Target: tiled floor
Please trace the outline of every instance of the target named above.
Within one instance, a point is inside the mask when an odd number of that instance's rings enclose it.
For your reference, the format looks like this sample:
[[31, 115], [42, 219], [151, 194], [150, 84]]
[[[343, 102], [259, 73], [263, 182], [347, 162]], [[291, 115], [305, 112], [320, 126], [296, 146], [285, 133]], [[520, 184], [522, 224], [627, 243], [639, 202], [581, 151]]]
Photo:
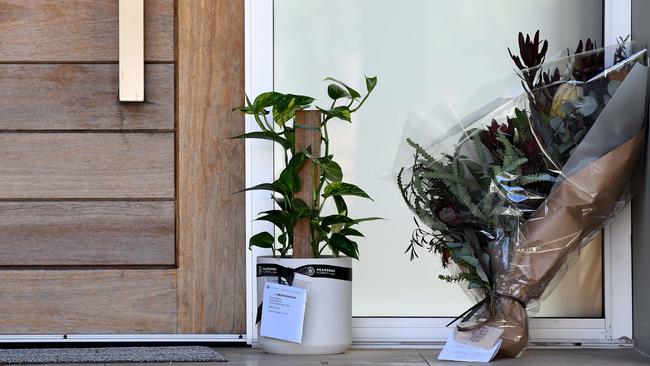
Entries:
[[[218, 348], [217, 350], [229, 357], [230, 363], [204, 363], [198, 364], [182, 363], [183, 366], [317, 366], [354, 366], [358, 365], [397, 366], [426, 366], [449, 365], [458, 366], [469, 365], [476, 366], [477, 364], [454, 362], [443, 362], [435, 360], [438, 350], [352, 350], [340, 355], [314, 356], [284, 356], [267, 354], [258, 349], [242, 348]], [[492, 361], [493, 365], [503, 366], [518, 365], [547, 366], [617, 366], [650, 365], [650, 358], [633, 349], [562, 349], [558, 350], [542, 349], [529, 349], [518, 359], [508, 359]], [[170, 366], [166, 364], [105, 364], [105, 366]], [[81, 364], [72, 364], [71, 366], [84, 366]]]
[[[477, 366], [477, 364], [454, 362], [444, 362], [435, 360], [439, 350], [351, 350], [341, 355], [319, 356], [289, 356], [269, 355], [258, 349], [220, 349], [219, 351], [226, 355], [230, 361], [227, 365], [266, 366], [322, 366], [365, 365], [396, 366], [406, 365], [419, 366], [452, 365], [456, 366], [469, 365]], [[571, 349], [553, 350], [529, 349], [518, 359], [496, 360], [492, 364], [501, 366], [518, 365], [551, 366], [578, 366], [582, 365], [597, 366], [613, 366], [650, 365], [650, 358], [633, 349]]]

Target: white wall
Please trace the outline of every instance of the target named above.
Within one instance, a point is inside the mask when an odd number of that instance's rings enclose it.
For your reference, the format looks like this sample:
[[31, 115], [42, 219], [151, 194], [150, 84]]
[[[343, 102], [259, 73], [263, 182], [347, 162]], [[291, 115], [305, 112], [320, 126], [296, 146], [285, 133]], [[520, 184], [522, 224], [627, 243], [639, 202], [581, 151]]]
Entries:
[[[360, 240], [361, 260], [354, 269], [354, 315], [362, 316], [450, 316], [469, 306], [469, 301], [458, 286], [446, 284], [436, 278], [442, 271], [438, 257], [423, 252], [420, 261], [413, 262], [403, 253], [414, 226], [411, 214], [403, 203], [394, 182], [386, 175], [391, 169], [408, 111], [424, 115], [438, 103], [448, 101], [461, 113], [477, 89], [514, 69], [505, 47], [516, 48], [517, 31], [532, 33], [539, 28], [543, 36], [551, 42], [551, 54], [559, 54], [568, 47], [574, 48], [580, 38], [593, 37], [600, 43], [602, 31], [601, 0], [399, 0], [275, 0], [274, 19], [274, 56], [275, 90], [312, 95], [326, 101], [324, 77], [331, 76], [347, 81], [363, 90], [363, 75], [376, 75], [380, 79], [375, 94], [355, 117], [352, 125], [338, 124], [331, 131], [335, 156], [341, 163], [347, 180], [366, 189], [375, 202], [355, 201], [350, 205], [353, 216], [384, 216], [388, 221], [364, 224], [362, 229], [367, 238]], [[600, 290], [601, 272], [575, 268], [567, 283], [543, 306], [541, 316], [600, 316], [602, 309]], [[588, 262], [599, 262], [598, 250]]]

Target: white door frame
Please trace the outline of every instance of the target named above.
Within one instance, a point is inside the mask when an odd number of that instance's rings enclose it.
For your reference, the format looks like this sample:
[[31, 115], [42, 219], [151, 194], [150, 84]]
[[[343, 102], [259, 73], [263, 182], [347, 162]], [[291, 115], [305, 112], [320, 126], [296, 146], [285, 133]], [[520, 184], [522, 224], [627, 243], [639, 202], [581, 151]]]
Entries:
[[[628, 205], [604, 231], [604, 318], [532, 318], [530, 324], [531, 344], [552, 345], [584, 346], [631, 345], [632, 331], [631, 220], [631, 211]], [[354, 317], [353, 322], [353, 343], [357, 346], [429, 346], [436, 347], [443, 344], [448, 332], [445, 326], [452, 318], [364, 317]], [[264, 91], [273, 90], [273, 0], [246, 0], [245, 37], [246, 43], [245, 88], [247, 95], [253, 97]], [[273, 180], [274, 168], [274, 150], [271, 142], [256, 140], [246, 140], [246, 185], [250, 186]], [[603, 8], [604, 14], [604, 39], [606, 45], [614, 43], [617, 36], [629, 34], [631, 29], [631, 0], [605, 0]], [[258, 255], [268, 255], [268, 251], [256, 248], [248, 251], [246, 268], [247, 304], [247, 343], [256, 344], [257, 336], [255, 324], [256, 284], [255, 262]], [[262, 230], [273, 232], [271, 224], [253, 221], [258, 212], [272, 208], [273, 204], [266, 193], [246, 192], [247, 243], [251, 235]], [[247, 118], [246, 125], [247, 132], [256, 130], [257, 126], [251, 118]]]

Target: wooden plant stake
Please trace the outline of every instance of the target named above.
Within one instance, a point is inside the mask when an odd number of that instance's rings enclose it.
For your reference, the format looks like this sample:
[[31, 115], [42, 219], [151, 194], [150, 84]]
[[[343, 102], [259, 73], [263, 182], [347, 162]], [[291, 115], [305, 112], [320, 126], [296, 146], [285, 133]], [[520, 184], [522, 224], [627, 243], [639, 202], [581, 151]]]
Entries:
[[[296, 152], [304, 150], [310, 147], [312, 156], [320, 156], [321, 136], [320, 130], [321, 116], [321, 112], [317, 110], [305, 110], [303, 111], [297, 111], [295, 115], [295, 124], [299, 126], [303, 126], [308, 128], [295, 127], [295, 144]], [[301, 199], [312, 209], [313, 202], [312, 193], [315, 188], [317, 188], [320, 182], [320, 170], [309, 158], [298, 172], [301, 184], [300, 189], [295, 195], [295, 197]], [[296, 224], [294, 228], [293, 258], [312, 258], [310, 231], [310, 224], [308, 218], [301, 218]]]

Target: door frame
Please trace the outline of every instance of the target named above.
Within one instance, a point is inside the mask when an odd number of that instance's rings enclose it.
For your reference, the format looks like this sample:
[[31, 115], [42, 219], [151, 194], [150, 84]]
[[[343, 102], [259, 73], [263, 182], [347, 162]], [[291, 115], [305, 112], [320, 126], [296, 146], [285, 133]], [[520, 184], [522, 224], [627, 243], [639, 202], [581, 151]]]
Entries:
[[[574, 346], [632, 346], [631, 212], [629, 204], [604, 230], [603, 242], [604, 248], [604, 318], [534, 318], [530, 320], [531, 345]], [[440, 347], [448, 336], [448, 330], [445, 326], [453, 317], [354, 317], [352, 322], [353, 330], [353, 345], [360, 347], [394, 346]], [[274, 88], [273, 77], [274, 52], [273, 35], [274, 0], [245, 0], [245, 88], [247, 95], [254, 96]], [[271, 142], [258, 140], [246, 140], [246, 187], [273, 180], [274, 170], [274, 150]], [[603, 38], [608, 45], [620, 34], [629, 34], [631, 30], [631, 0], [603, 0]], [[247, 310], [247, 343], [257, 344], [257, 332], [255, 324], [255, 308], [257, 291], [255, 265], [257, 256], [270, 254], [269, 250], [254, 248], [249, 250], [246, 258]], [[265, 230], [273, 233], [273, 227], [267, 223], [255, 221], [257, 212], [272, 209], [273, 205], [267, 194], [254, 191], [246, 193], [246, 243], [242, 243], [246, 248], [248, 240], [254, 233]], [[257, 126], [249, 116], [246, 121], [246, 132], [256, 131]]]

